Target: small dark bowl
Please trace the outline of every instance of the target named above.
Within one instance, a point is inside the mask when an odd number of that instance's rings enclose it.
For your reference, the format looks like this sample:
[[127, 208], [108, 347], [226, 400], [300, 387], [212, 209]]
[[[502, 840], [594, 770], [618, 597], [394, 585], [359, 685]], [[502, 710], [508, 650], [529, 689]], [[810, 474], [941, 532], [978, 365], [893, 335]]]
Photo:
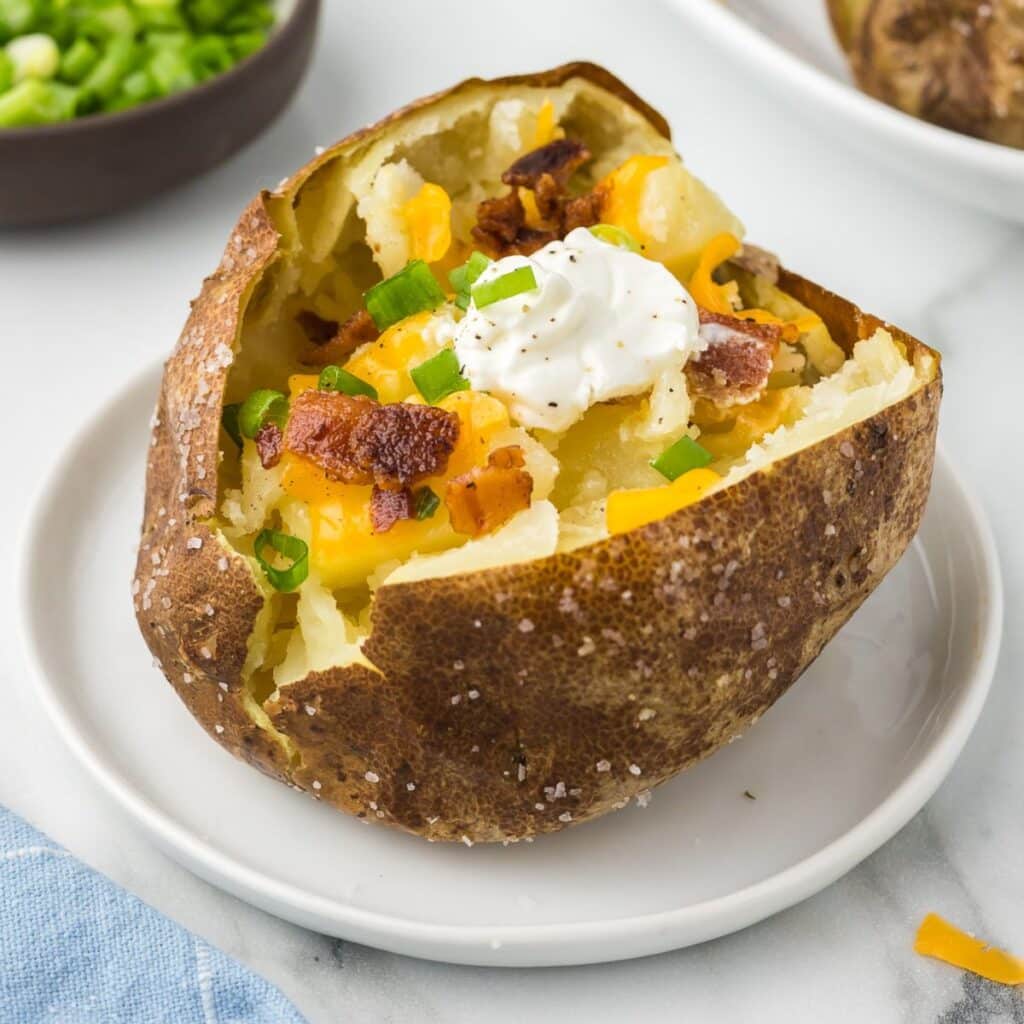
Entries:
[[260, 133], [281, 112], [301, 81], [310, 60], [321, 0], [296, 0], [276, 27], [264, 47], [227, 72], [189, 90], [118, 113], [97, 115], [51, 126], [0, 130], [0, 226], [15, 226], [51, 224], [96, 216], [132, 205], [215, 167]]

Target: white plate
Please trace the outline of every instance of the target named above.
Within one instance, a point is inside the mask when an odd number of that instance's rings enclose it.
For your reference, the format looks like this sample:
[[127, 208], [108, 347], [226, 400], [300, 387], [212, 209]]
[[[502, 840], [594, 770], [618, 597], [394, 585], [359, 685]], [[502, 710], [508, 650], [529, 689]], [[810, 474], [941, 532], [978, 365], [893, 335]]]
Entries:
[[634, 807], [566, 832], [509, 848], [435, 845], [352, 819], [264, 777], [224, 752], [205, 735], [152, 664], [133, 619], [129, 590], [141, 512], [145, 437], [159, 377], [155, 368], [112, 400], [73, 441], [40, 494], [22, 550], [23, 634], [45, 708], [82, 762], [164, 849], [201, 876], [251, 902], [309, 928], [411, 955], [471, 964], [554, 965], [629, 958], [694, 943], [743, 927], [807, 897], [840, 876], [894, 834], [929, 798], [956, 758], [981, 708], [991, 679], [1001, 626], [1001, 590], [994, 550], [983, 515], [940, 457], [929, 513], [913, 549], [802, 679], [746, 737], [658, 790], [647, 810]]
[[1024, 222], [1024, 151], [975, 139], [913, 118], [860, 92], [854, 85], [828, 21], [825, 0], [674, 0], [669, 1], [682, 19], [726, 58], [724, 67], [729, 75], [747, 75], [758, 89], [767, 90], [795, 112], [811, 116], [821, 128], [864, 154], [948, 197], [1016, 221]]

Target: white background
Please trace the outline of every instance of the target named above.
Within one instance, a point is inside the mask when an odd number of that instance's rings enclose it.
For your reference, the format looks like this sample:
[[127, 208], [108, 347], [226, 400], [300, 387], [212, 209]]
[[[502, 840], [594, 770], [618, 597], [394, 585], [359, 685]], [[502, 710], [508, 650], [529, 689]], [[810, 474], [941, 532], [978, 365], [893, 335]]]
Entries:
[[[418, 962], [301, 932], [208, 887], [155, 851], [85, 778], [42, 718], [9, 629], [0, 662], [0, 799], [112, 878], [276, 982], [313, 1021], [504, 1021], [561, 1019], [675, 1021], [1016, 1021], [1024, 1018], [1024, 998], [994, 993], [940, 964], [921, 966], [909, 949], [916, 922], [927, 909], [938, 909], [979, 933], [1024, 949], [1024, 692], [1021, 677], [1024, 556], [1020, 407], [1024, 372], [1024, 232], [922, 193], [806, 128], [798, 113], [767, 102], [742, 70], [698, 46], [672, 14], [654, 3], [522, 1], [514, 5], [324, 1], [325, 17], [313, 68], [295, 104], [267, 134], [227, 166], [138, 210], [83, 226], [0, 234], [0, 336], [6, 369], [0, 419], [6, 482], [0, 517], [10, 563], [26, 502], [75, 426], [131, 375], [170, 349], [203, 276], [213, 268], [237, 215], [256, 188], [272, 185], [326, 144], [414, 97], [467, 77], [538, 69], [579, 57], [606, 64], [667, 115], [684, 158], [744, 217], [750, 237], [782, 253], [787, 263], [927, 340], [945, 353], [946, 393], [942, 416], [942, 442], [980, 494], [995, 528], [1007, 590], [1007, 631], [993, 695], [965, 754], [935, 799], [897, 838], [842, 882], [769, 922], [702, 947], [631, 963], [539, 971], [457, 968]], [[16, 597], [9, 574], [0, 589], [0, 614], [10, 623]]]

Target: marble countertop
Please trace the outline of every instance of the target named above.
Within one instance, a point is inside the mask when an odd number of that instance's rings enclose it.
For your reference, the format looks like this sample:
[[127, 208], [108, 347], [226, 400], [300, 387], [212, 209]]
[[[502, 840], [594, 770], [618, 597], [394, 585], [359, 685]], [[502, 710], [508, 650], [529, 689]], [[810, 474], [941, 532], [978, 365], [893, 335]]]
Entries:
[[[275, 183], [324, 144], [412, 98], [469, 75], [504, 73], [588, 57], [611, 67], [668, 116], [683, 156], [744, 216], [750, 235], [784, 254], [786, 262], [929, 341], [946, 355], [941, 441], [981, 496], [994, 526], [1006, 583], [1006, 635], [992, 696], [964, 754], [934, 799], [896, 838], [840, 882], [808, 901], [758, 926], [702, 946], [628, 963], [548, 970], [473, 969], [421, 962], [314, 935], [255, 910], [196, 879], [157, 851], [82, 773], [42, 715], [9, 630], [0, 667], [5, 702], [0, 734], [0, 799], [122, 885], [274, 981], [317, 1024], [339, 1021], [511, 1021], [556, 1019], [835, 1022], [1024, 1022], [1024, 994], [1001, 989], [910, 953], [913, 930], [924, 912], [934, 908], [984, 937], [1024, 949], [1024, 745], [1020, 741], [1024, 712], [1024, 554], [1019, 409], [1024, 347], [1019, 311], [1024, 279], [1024, 231], [926, 195], [817, 135], [792, 112], [774, 106], [736, 69], [699, 48], [670, 13], [653, 4], [523, 0], [498, 20], [486, 4], [349, 4], [328, 0], [315, 65], [294, 106], [267, 134], [226, 166], [142, 208], [94, 224], [0, 235], [0, 326], [8, 390], [0, 410], [9, 486], [0, 521], [8, 546], [24, 525], [24, 497], [36, 487], [71, 429], [130, 375], [170, 348], [203, 275], [213, 268], [238, 212], [256, 188]], [[9, 577], [0, 588], [0, 614], [10, 622], [16, 597]]]

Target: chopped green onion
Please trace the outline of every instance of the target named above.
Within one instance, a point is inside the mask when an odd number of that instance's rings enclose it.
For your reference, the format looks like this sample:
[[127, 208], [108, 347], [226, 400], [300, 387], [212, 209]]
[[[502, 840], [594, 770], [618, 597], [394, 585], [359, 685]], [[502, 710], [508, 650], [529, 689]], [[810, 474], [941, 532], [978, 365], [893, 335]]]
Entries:
[[225, 406], [222, 411], [222, 425], [225, 431], [240, 449], [243, 447], [243, 438], [239, 426], [239, 412], [241, 408], [241, 403], [233, 403]]
[[282, 426], [287, 413], [288, 404], [285, 395], [278, 391], [270, 389], [258, 389], [250, 394], [242, 404], [238, 414], [238, 426], [242, 435], [251, 439], [255, 437], [268, 420]]
[[434, 491], [428, 487], [423, 487], [414, 493], [414, 514], [416, 520], [422, 521], [433, 517], [440, 505], [440, 499]]
[[59, 76], [64, 80], [76, 84], [81, 82], [90, 72], [100, 58], [99, 50], [89, 41], [84, 38], [78, 38], [64, 54], [61, 60]]
[[29, 78], [48, 79], [55, 77], [60, 65], [60, 52], [56, 42], [52, 37], [44, 33], [35, 33], [17, 37], [7, 44], [6, 53], [13, 64], [13, 77], [15, 83]]
[[351, 396], [364, 395], [377, 401], [378, 392], [372, 385], [337, 365], [328, 365], [321, 371], [318, 382], [318, 390], [338, 391]]
[[116, 36], [111, 39], [99, 61], [82, 82], [82, 90], [86, 93], [93, 95], [105, 102], [113, 98], [118, 91], [122, 80], [134, 67], [137, 51], [132, 38], [127, 36]]
[[593, 226], [588, 230], [596, 237], [602, 241], [636, 253], [641, 253], [641, 246], [629, 232], [617, 225], [601, 223]]
[[[282, 592], [291, 592], [304, 582], [309, 572], [308, 545], [299, 538], [270, 529], [263, 529], [254, 541], [254, 554], [269, 581], [274, 588]], [[278, 569], [262, 556], [267, 547], [292, 563], [285, 569]]]
[[374, 286], [365, 293], [366, 307], [378, 329], [382, 331], [408, 317], [425, 310], [431, 310], [442, 304], [446, 298], [445, 294], [425, 262], [421, 260], [412, 260], [399, 272]]
[[446, 396], [456, 392], [469, 389], [470, 383], [461, 374], [461, 370], [455, 352], [451, 349], [444, 349], [436, 355], [411, 370], [410, 376], [419, 391], [429, 404], [435, 404]]
[[71, 119], [74, 115], [78, 94], [77, 89], [54, 82], [46, 82], [30, 77], [0, 96], [0, 128], [49, 124]]
[[78, 28], [80, 34], [90, 38], [99, 40], [112, 39], [119, 36], [133, 38], [138, 30], [139, 24], [135, 14], [126, 4], [121, 3], [102, 7], [93, 11], [83, 19]]
[[161, 47], [153, 53], [148, 62], [146, 68], [157, 87], [161, 95], [168, 95], [191, 88], [197, 83], [198, 79], [185, 53], [171, 47]]
[[705, 466], [713, 460], [712, 454], [688, 436], [684, 435], [655, 459], [650, 462], [651, 466], [670, 481], [674, 481], [688, 471]]
[[492, 280], [474, 286], [471, 291], [473, 301], [478, 309], [483, 308], [502, 300], [533, 290], [538, 288], [533, 268], [529, 266], [522, 266]]
[[468, 308], [471, 288], [483, 271], [492, 261], [485, 255], [475, 250], [464, 264], [452, 270], [449, 275], [449, 280], [456, 293], [455, 305], [464, 310]]

